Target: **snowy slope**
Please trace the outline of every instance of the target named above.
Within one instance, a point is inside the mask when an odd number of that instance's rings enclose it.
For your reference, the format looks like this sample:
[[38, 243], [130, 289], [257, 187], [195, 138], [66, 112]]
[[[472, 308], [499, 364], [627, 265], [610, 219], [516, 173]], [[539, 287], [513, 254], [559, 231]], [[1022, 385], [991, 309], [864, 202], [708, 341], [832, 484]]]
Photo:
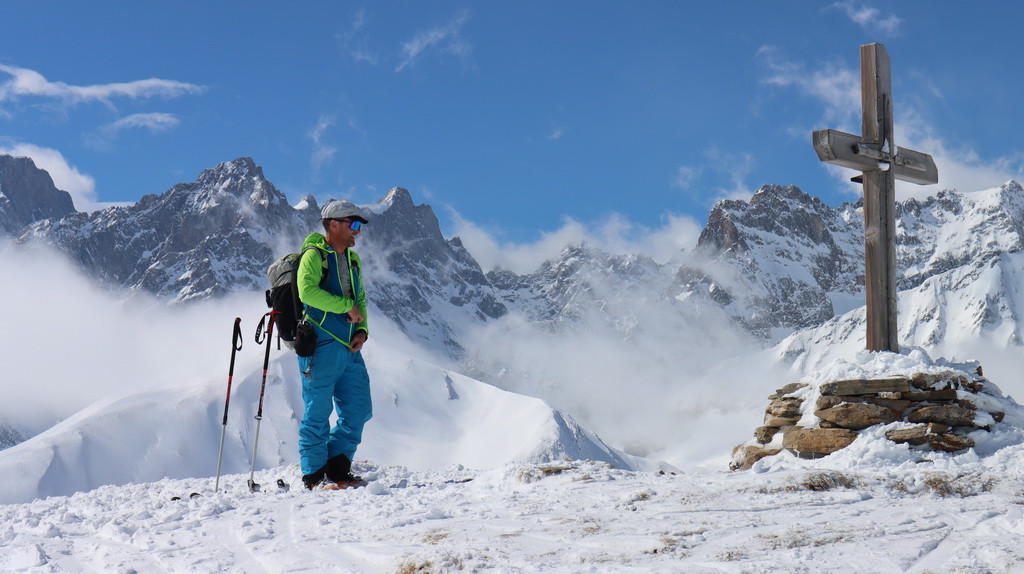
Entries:
[[[575, 462], [562, 465], [513, 465], [482, 473], [459, 471], [416, 473], [393, 467], [362, 467], [357, 470], [386, 486], [337, 493], [269, 492], [250, 494], [244, 487], [244, 476], [230, 477], [231, 489], [193, 499], [169, 500], [207, 485], [197, 480], [169, 480], [0, 507], [0, 569], [10, 572], [341, 572], [366, 573], [486, 571], [517, 572], [858, 572], [862, 573], [1015, 572], [1023, 568], [1024, 518], [1020, 507], [1019, 470], [1007, 470], [1006, 460], [1024, 454], [1017, 448], [995, 464], [964, 464], [945, 469], [915, 469], [896, 475], [871, 469], [797, 470], [766, 474], [678, 474], [631, 473], [596, 464]], [[266, 472], [256, 478], [265, 482], [277, 475]]]
[[[372, 377], [374, 417], [368, 425], [358, 456], [379, 463], [421, 469], [459, 464], [478, 469], [493, 468], [511, 462], [545, 462], [566, 457], [606, 461], [621, 469], [653, 464], [615, 452], [564, 414], [551, 409], [543, 401], [509, 393], [409, 357], [376, 343], [363, 351]], [[163, 479], [214, 476], [226, 387], [226, 376], [186, 385], [179, 384], [95, 403], [47, 431], [0, 453], [0, 476], [5, 476], [0, 503], [23, 502], [37, 498], [89, 490], [103, 485], [145, 482]], [[301, 386], [293, 352], [276, 350], [269, 366], [256, 468], [274, 467], [297, 462], [297, 429], [302, 410]], [[249, 471], [263, 367], [250, 359], [234, 378], [223, 467], [225, 474]]]
[[[928, 349], [931, 353], [959, 360], [980, 360], [988, 373], [1003, 377], [1005, 390], [1019, 397], [1024, 397], [1024, 382], [1016, 376], [1024, 348], [1022, 336], [1024, 332], [1024, 253], [997, 253], [983, 264], [957, 267], [932, 275], [913, 288], [898, 292], [898, 332], [901, 347]], [[809, 372], [839, 357], [848, 357], [865, 347], [865, 308], [861, 307], [832, 319], [819, 326], [796, 332], [778, 344], [774, 350], [782, 359], [802, 372]]]

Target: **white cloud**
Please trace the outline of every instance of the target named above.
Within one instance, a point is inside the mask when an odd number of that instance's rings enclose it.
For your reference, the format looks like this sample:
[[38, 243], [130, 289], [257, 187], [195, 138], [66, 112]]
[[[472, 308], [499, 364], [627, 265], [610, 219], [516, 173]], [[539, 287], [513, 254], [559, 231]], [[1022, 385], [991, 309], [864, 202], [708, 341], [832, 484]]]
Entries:
[[823, 119], [840, 129], [851, 130], [860, 126], [861, 92], [859, 70], [853, 70], [840, 63], [826, 63], [820, 69], [808, 71], [804, 65], [786, 59], [776, 46], [763, 46], [757, 53], [768, 72], [761, 81], [766, 85], [782, 88], [794, 88], [806, 95], [819, 100], [825, 104]]
[[756, 191], [746, 184], [746, 180], [756, 167], [756, 160], [753, 155], [747, 152], [733, 153], [725, 153], [716, 146], [704, 152], [706, 160], [702, 165], [680, 166], [673, 177], [671, 186], [691, 193], [696, 193], [698, 182], [714, 177], [719, 181], [719, 185], [707, 185], [713, 189], [709, 204], [713, 204], [724, 199], [739, 199], [748, 200]]
[[341, 33], [337, 36], [342, 48], [347, 51], [352, 58], [358, 62], [365, 62], [373, 65], [377, 65], [379, 59], [376, 53], [369, 48], [369, 43], [368, 38], [364, 30], [367, 25], [369, 20], [365, 9], [360, 9], [357, 13], [354, 21], [351, 27], [348, 31]]
[[68, 192], [72, 197], [76, 209], [83, 211], [92, 211], [102, 206], [96, 201], [95, 182], [91, 176], [82, 173], [75, 167], [70, 164], [59, 151], [26, 143], [18, 143], [8, 146], [0, 146], [0, 153], [20, 157], [30, 157], [37, 167], [48, 172], [57, 188]]
[[317, 171], [332, 160], [337, 151], [337, 148], [329, 145], [324, 141], [324, 134], [333, 124], [335, 120], [334, 116], [330, 115], [321, 115], [314, 127], [308, 132], [308, 136], [311, 140], [313, 144], [313, 150], [311, 160], [314, 170]]
[[166, 113], [141, 113], [126, 116], [99, 128], [87, 138], [86, 143], [95, 149], [107, 150], [121, 132], [130, 129], [143, 129], [156, 133], [170, 130], [178, 126], [181, 122], [175, 115]]
[[130, 128], [143, 128], [155, 132], [165, 131], [176, 127], [180, 124], [180, 120], [172, 114], [162, 113], [141, 113], [126, 116], [108, 125], [101, 128], [114, 133]]
[[[1024, 175], [1024, 154], [1013, 150], [994, 158], [985, 158], [966, 145], [957, 143], [926, 119], [926, 105], [918, 100], [913, 106], [899, 106], [900, 102], [915, 101], [915, 93], [894, 99], [894, 139], [897, 146], [931, 154], [939, 170], [939, 184], [923, 186], [897, 181], [897, 198], [922, 197], [933, 194], [942, 189], [953, 188], [963, 191], [973, 191], [995, 187], [1011, 179], [1021, 180]], [[767, 71], [763, 81], [768, 86], [794, 89], [802, 95], [818, 101], [822, 106], [822, 117], [818, 126], [801, 126], [793, 131], [804, 136], [814, 129], [832, 128], [853, 133], [861, 133], [861, 91], [859, 71], [836, 63], [826, 64], [815, 70], [808, 70], [804, 65], [784, 59], [777, 48], [766, 46], [759, 51]], [[827, 169], [851, 195], [861, 195], [861, 185], [849, 183], [852, 170], [826, 165]], [[933, 96], [934, 88], [927, 84], [915, 84]]]
[[567, 246], [585, 243], [614, 254], [645, 254], [661, 264], [673, 261], [684, 251], [692, 249], [698, 238], [703, 226], [692, 218], [673, 214], [664, 215], [661, 226], [654, 228], [636, 225], [620, 214], [611, 214], [604, 221], [593, 224], [585, 224], [567, 217], [559, 229], [549, 232], [543, 232], [537, 240], [529, 243], [502, 243], [494, 237], [501, 232], [491, 232], [469, 221], [453, 210], [452, 215], [456, 234], [485, 271], [498, 267], [522, 274], [535, 272], [543, 262], [556, 259]]
[[56, 99], [72, 104], [86, 102], [100, 102], [110, 104], [110, 100], [114, 98], [143, 99], [155, 97], [173, 97], [204, 92], [206, 87], [177, 81], [153, 78], [131, 82], [78, 86], [60, 82], [51, 82], [38, 72], [28, 69], [0, 64], [0, 72], [9, 75], [10, 79], [0, 84], [0, 102], [11, 101], [26, 97], [35, 97]]
[[[896, 193], [898, 200], [910, 197], [922, 198], [934, 194], [943, 189], [954, 189], [967, 192], [995, 187], [1011, 179], [1024, 183], [1024, 154], [1018, 150], [1013, 150], [994, 158], [984, 158], [967, 145], [954, 143], [939, 133], [936, 127], [927, 123], [917, 110], [908, 108], [894, 111], [897, 118], [903, 119], [894, 126], [894, 139], [897, 145], [903, 147], [930, 154], [935, 161], [939, 174], [939, 184], [922, 186], [896, 180]], [[859, 185], [855, 192], [860, 193]]]
[[714, 202], [724, 199], [740, 199], [747, 200], [751, 198], [755, 191], [746, 184], [745, 180], [753, 171], [757, 162], [753, 155], [747, 152], [737, 153], [726, 153], [716, 148], [708, 151], [707, 155], [719, 172], [726, 175], [728, 185], [717, 187]]
[[560, 229], [554, 232], [544, 232], [537, 241], [527, 244], [500, 244], [490, 232], [463, 218], [457, 213], [452, 214], [456, 234], [485, 271], [498, 267], [522, 274], [533, 272], [545, 261], [556, 258], [566, 246], [584, 241], [587, 237], [582, 224], [567, 218]]
[[441, 26], [421, 32], [404, 44], [402, 50], [403, 58], [395, 72], [400, 72], [414, 65], [429, 51], [434, 50], [444, 54], [454, 55], [462, 61], [467, 66], [473, 49], [461, 36], [461, 30], [470, 17], [467, 10], [456, 15], [447, 23]]
[[622, 254], [643, 254], [660, 263], [668, 263], [677, 259], [682, 252], [693, 249], [703, 228], [703, 224], [688, 216], [668, 213], [662, 216], [661, 226], [651, 228], [635, 224], [619, 214], [612, 214], [598, 229], [595, 245], [613, 253]]
[[556, 141], [561, 139], [565, 132], [562, 128], [555, 128], [547, 137], [547, 139]]
[[678, 168], [671, 182], [671, 187], [679, 188], [685, 191], [693, 190], [699, 181], [703, 172], [703, 168], [690, 166], [682, 166]]
[[[34, 435], [100, 399], [182, 381], [202, 380], [225, 369], [230, 317], [244, 316], [243, 327], [252, 345], [249, 317], [260, 317], [265, 309], [249, 296], [170, 307], [137, 292], [127, 299], [117, 290], [89, 279], [61, 251], [31, 243], [18, 249], [0, 249], [0, 277], [19, 277], [0, 286], [0, 296], [7, 301], [60, 301], [63, 325], [71, 343], [60, 349], [60, 360], [55, 360], [52, 347], [37, 342], [47, 340], [53, 332], [48, 322], [39, 320], [33, 305], [8, 305], [6, 318], [13, 327], [0, 331], [0, 349], [4, 349], [4, 400], [0, 402], [0, 419]], [[262, 363], [263, 354], [240, 352], [236, 374]], [[179, 354], [167, 349], [183, 349], [189, 360], [180, 360]]]
[[893, 14], [883, 15], [880, 10], [855, 1], [833, 3], [829, 8], [836, 8], [844, 11], [847, 17], [866, 31], [875, 34], [879, 34], [890, 37], [898, 35], [900, 25], [904, 21]]

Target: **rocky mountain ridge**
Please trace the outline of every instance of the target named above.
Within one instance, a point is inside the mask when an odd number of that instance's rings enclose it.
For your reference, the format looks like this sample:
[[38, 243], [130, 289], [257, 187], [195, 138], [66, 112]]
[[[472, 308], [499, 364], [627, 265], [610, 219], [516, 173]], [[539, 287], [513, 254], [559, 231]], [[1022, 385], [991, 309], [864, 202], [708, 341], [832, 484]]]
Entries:
[[818, 324], [834, 316], [836, 300], [855, 296], [863, 290], [863, 220], [849, 203], [835, 210], [793, 186], [763, 186], [749, 201], [723, 200], [710, 212], [708, 224], [700, 235], [696, 248], [712, 264], [699, 268], [683, 267], [678, 271], [673, 291], [679, 296], [704, 298], [722, 306], [737, 323], [767, 339], [798, 329]]
[[[310, 195], [293, 207], [251, 158], [240, 158], [203, 171], [193, 183], [179, 183], [160, 195], [146, 195], [135, 205], [109, 208], [89, 214], [74, 212], [59, 217], [39, 219], [16, 232], [16, 243], [45, 243], [65, 253], [91, 277], [129, 292], [140, 292], [179, 303], [221, 296], [237, 291], [262, 292], [266, 287], [266, 269], [279, 255], [298, 250], [305, 235], [320, 230], [318, 202]], [[456, 357], [462, 352], [455, 323], [486, 320], [505, 313], [482, 272], [458, 239], [446, 240], [429, 205], [415, 206], [407, 189], [393, 188], [378, 204], [357, 208], [373, 219], [372, 232], [362, 236], [359, 249], [372, 284], [373, 304], [416, 340]], [[14, 228], [18, 220], [6, 218]]]
[[[863, 222], [858, 203], [832, 208], [794, 186], [766, 185], [748, 201], [728, 200], [716, 204], [687, 264], [673, 269], [641, 255], [613, 255], [587, 245], [573, 245], [531, 274], [521, 275], [498, 269], [485, 273], [458, 238], [445, 239], [430, 205], [415, 205], [407, 189], [395, 187], [376, 205], [356, 206], [372, 221], [357, 247], [367, 268], [372, 304], [414, 339], [457, 359], [464, 356], [470, 329], [515, 312], [527, 324], [546, 329], [572, 329], [596, 317], [625, 337], [643, 326], [640, 317], [627, 311], [642, 300], [649, 316], [691, 321], [728, 316], [734, 323], [768, 343], [779, 341], [796, 331], [819, 326], [863, 305]], [[179, 302], [220, 296], [233, 291], [263, 291], [265, 269], [278, 255], [296, 250], [304, 235], [318, 229], [318, 202], [309, 196], [292, 207], [251, 158], [240, 158], [203, 171], [193, 183], [179, 183], [160, 195], [148, 195], [132, 206], [111, 208], [90, 214], [50, 212], [52, 192], [33, 189], [15, 196], [39, 198], [18, 209], [36, 219], [25, 227], [10, 211], [0, 211], [2, 229], [16, 229], [17, 243], [43, 242], [64, 251], [87, 273], [109, 284]], [[1016, 303], [1008, 303], [1004, 294], [1018, 290], [1012, 262], [1024, 245], [1024, 190], [1014, 181], [994, 190], [971, 193], [947, 191], [925, 201], [912, 200], [898, 203], [897, 255], [900, 290], [941, 289], [961, 294], [977, 328], [1012, 322], [1014, 341], [1020, 341]], [[919, 331], [939, 312], [950, 295], [937, 293], [908, 312]], [[974, 293], [964, 287], [996, 269], [1006, 276], [994, 278], [993, 292]]]
[[[697, 269], [686, 267], [679, 270], [674, 290], [680, 297], [696, 297], [717, 302], [736, 322], [771, 340], [780, 340], [801, 329], [812, 328], [849, 313], [862, 317], [863, 295], [863, 220], [860, 202], [833, 209], [793, 187], [764, 186], [748, 201], [724, 201], [715, 206], [697, 245], [715, 265]], [[901, 337], [926, 345], [936, 343], [943, 327], [933, 321], [939, 313], [954, 313], [962, 319], [960, 328], [975, 332], [994, 324], [1017, 325], [1020, 315], [1008, 298], [1018, 290], [1015, 260], [1024, 246], [1024, 189], [1012, 180], [997, 188], [973, 192], [944, 191], [923, 201], [911, 199], [897, 204], [896, 256], [899, 292], [929, 292], [924, 297], [901, 297]], [[1004, 338], [1018, 345], [1021, 340], [1018, 327]], [[957, 307], [947, 304], [951, 299], [962, 299]]]

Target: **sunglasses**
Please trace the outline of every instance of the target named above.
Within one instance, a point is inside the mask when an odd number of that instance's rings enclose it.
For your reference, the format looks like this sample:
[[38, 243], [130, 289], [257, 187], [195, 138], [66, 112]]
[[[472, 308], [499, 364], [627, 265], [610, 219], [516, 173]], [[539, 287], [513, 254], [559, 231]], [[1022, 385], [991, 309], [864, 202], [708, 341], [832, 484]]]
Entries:
[[360, 221], [345, 219], [334, 219], [332, 220], [346, 225], [349, 228], [354, 231], [357, 231], [361, 229], [362, 224]]

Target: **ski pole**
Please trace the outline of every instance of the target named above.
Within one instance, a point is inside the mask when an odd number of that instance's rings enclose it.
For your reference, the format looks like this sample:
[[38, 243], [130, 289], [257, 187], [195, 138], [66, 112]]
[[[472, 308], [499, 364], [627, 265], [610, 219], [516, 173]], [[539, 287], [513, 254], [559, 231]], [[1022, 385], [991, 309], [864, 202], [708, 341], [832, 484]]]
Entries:
[[267, 344], [264, 361], [261, 386], [257, 412], [255, 419], [257, 423], [252, 456], [252, 460], [248, 484], [251, 492], [258, 492], [260, 489], [260, 485], [254, 481], [254, 473], [260, 429], [262, 418], [263, 402], [272, 340], [272, 336], [274, 320], [274, 312], [269, 312], [264, 315], [259, 324], [256, 333], [256, 344], [262, 344], [263, 340], [259, 337], [263, 331], [264, 322], [269, 315], [265, 337]]
[[226, 429], [228, 414], [228, 410], [231, 393], [231, 389], [236, 352], [242, 349], [242, 336], [240, 326], [241, 318], [236, 318], [234, 321], [232, 341], [232, 348], [230, 361], [224, 412], [222, 423], [222, 431], [218, 456], [217, 471], [215, 483], [215, 492], [219, 491], [219, 479], [221, 472], [221, 466]]

